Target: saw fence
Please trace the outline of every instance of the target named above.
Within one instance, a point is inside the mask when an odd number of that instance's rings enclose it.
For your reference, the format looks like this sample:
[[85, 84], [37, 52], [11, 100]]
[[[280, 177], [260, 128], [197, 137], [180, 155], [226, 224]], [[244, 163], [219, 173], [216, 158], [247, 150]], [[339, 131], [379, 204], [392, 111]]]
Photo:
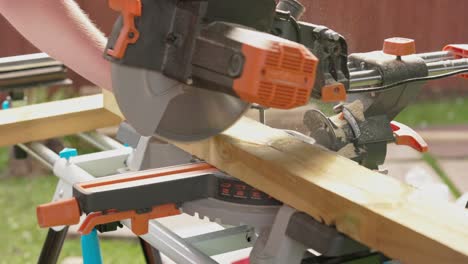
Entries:
[[[297, 139], [282, 131], [265, 126], [245, 117], [224, 133], [207, 140], [193, 143], [173, 143], [178, 147], [202, 159], [233, 176], [269, 194], [275, 198], [331, 226], [354, 239], [405, 263], [468, 263], [468, 213], [450, 204], [416, 196], [414, 189], [389, 177], [362, 167], [356, 163], [320, 147]], [[0, 112], [0, 146], [36, 141], [119, 124], [123, 120], [111, 93], [5, 110]]]

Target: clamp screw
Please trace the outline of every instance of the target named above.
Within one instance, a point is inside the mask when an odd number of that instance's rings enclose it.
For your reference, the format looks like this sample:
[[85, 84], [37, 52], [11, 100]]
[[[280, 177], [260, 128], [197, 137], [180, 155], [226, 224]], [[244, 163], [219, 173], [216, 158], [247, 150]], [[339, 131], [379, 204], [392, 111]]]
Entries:
[[401, 56], [405, 56], [415, 54], [416, 51], [415, 42], [413, 39], [401, 38], [389, 38], [384, 41], [383, 51], [385, 54], [397, 56], [397, 58], [401, 58]]
[[182, 36], [179, 34], [171, 32], [167, 35], [165, 40], [167, 44], [172, 46], [179, 47], [182, 43]]
[[77, 150], [74, 148], [64, 148], [63, 150], [59, 152], [60, 159], [61, 158], [65, 158], [68, 162], [70, 158], [73, 157], [77, 156], [78, 154]]

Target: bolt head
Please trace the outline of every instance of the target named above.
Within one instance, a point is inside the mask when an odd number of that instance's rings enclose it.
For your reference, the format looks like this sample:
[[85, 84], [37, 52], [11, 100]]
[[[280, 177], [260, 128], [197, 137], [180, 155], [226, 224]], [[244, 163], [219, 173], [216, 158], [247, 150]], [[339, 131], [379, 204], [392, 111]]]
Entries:
[[231, 56], [228, 69], [228, 74], [232, 77], [239, 77], [242, 72], [244, 64], [244, 57], [240, 54], [236, 53]]

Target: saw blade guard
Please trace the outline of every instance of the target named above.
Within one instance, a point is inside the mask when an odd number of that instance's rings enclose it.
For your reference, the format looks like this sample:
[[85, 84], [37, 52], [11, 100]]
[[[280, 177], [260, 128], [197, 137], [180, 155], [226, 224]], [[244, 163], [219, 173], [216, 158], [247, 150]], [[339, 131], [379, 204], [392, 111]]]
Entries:
[[147, 136], [155, 135], [169, 140], [182, 141], [195, 141], [205, 139], [223, 132], [238, 120], [249, 109], [250, 105], [230, 95], [197, 88], [175, 81], [157, 72], [144, 69], [117, 64], [112, 64], [113, 90], [118, 104], [127, 121], [141, 134]]

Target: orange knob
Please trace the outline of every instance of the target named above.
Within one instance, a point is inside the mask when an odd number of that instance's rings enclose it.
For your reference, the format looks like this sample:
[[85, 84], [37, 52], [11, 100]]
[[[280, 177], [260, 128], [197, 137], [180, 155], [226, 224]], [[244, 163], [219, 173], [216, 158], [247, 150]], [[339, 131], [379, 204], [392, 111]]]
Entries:
[[413, 39], [403, 38], [395, 37], [397, 38], [391, 38], [387, 39], [384, 41], [383, 52], [386, 54], [398, 56], [403, 56], [415, 54], [416, 50], [415, 46], [415, 42]]
[[71, 199], [61, 200], [41, 205], [36, 208], [37, 219], [40, 227], [49, 227], [65, 225], [74, 225], [80, 222], [81, 211], [78, 202], [76, 198], [69, 198]]

